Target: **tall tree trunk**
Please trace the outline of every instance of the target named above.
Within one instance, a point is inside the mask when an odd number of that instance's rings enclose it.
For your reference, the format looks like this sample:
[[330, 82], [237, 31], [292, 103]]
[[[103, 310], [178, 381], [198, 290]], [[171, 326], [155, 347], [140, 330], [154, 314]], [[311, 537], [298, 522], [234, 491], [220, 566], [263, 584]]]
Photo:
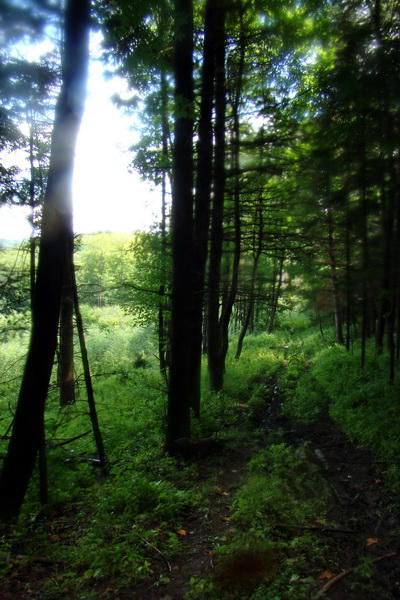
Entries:
[[[32, 222], [32, 233], [29, 242], [30, 284], [30, 300], [31, 314], [33, 314], [33, 305], [35, 293], [36, 279], [36, 239], [34, 221], [35, 223], [35, 206], [36, 202], [35, 193], [35, 178], [34, 155], [34, 135], [33, 131], [32, 114], [29, 140], [29, 157], [30, 171], [29, 194], [29, 203], [31, 208]], [[38, 451], [39, 490], [39, 500], [42, 506], [48, 503], [48, 476], [47, 451], [44, 412], [41, 424], [41, 439]]]
[[30, 251], [30, 293], [31, 309], [32, 307], [35, 289], [36, 271], [36, 239], [34, 222], [35, 220], [35, 179], [34, 154], [34, 147], [33, 126], [31, 124], [29, 140], [29, 154], [30, 172], [29, 195], [29, 202], [31, 210], [32, 226], [32, 233], [29, 241]]
[[192, 0], [174, 0], [175, 29], [174, 62], [176, 115], [173, 160], [172, 213], [171, 221], [172, 235], [172, 290], [171, 313], [171, 359], [169, 375], [166, 445], [168, 450], [173, 453], [175, 440], [190, 436], [190, 413], [192, 385], [192, 354], [191, 350], [192, 316], [192, 295], [193, 211], [193, 105], [194, 98], [193, 85], [193, 9]]
[[392, 245], [393, 230], [392, 226], [393, 218], [393, 212], [387, 198], [383, 188], [381, 193], [382, 201], [382, 229], [383, 251], [381, 270], [381, 278], [380, 298], [378, 310], [378, 316], [375, 341], [377, 354], [381, 354], [383, 350], [383, 346], [385, 331], [390, 314], [392, 309], [391, 304], [391, 267]]
[[243, 7], [240, 1], [238, 5], [240, 28], [240, 35], [239, 58], [235, 75], [236, 80], [232, 93], [231, 103], [233, 123], [232, 137], [233, 159], [233, 169], [236, 175], [233, 193], [234, 203], [234, 251], [230, 285], [228, 291], [221, 296], [224, 300], [220, 311], [221, 273], [221, 261], [222, 255], [224, 202], [225, 186], [225, 133], [226, 90], [225, 79], [225, 6], [222, 0], [218, 6], [219, 14], [219, 42], [216, 60], [217, 75], [216, 86], [216, 135], [215, 184], [212, 230], [210, 256], [208, 333], [209, 337], [208, 367], [210, 382], [210, 388], [215, 391], [222, 389], [225, 370], [225, 364], [229, 343], [229, 325], [238, 290], [239, 270], [241, 251], [240, 187], [239, 182], [239, 147], [240, 143], [239, 120], [239, 109], [242, 92], [242, 85], [244, 65], [245, 49], [243, 22]]
[[239, 116], [238, 111], [242, 80], [242, 74], [244, 62], [244, 47], [242, 47], [237, 96], [233, 105], [233, 159], [234, 169], [236, 173], [234, 187], [234, 245], [232, 269], [230, 287], [222, 306], [220, 322], [221, 336], [221, 342], [219, 366], [221, 372], [220, 376], [223, 382], [226, 358], [229, 346], [229, 326], [234, 305], [238, 293], [239, 275], [239, 270], [241, 254], [241, 218], [240, 195], [239, 160], [240, 137], [239, 126]]
[[393, 133], [396, 129], [389, 102], [390, 93], [389, 76], [385, 55], [382, 22], [382, 11], [381, 0], [376, 0], [369, 5], [377, 46], [376, 54], [378, 69], [378, 77], [380, 108], [378, 115], [379, 128], [382, 137], [380, 141], [379, 155], [380, 163], [386, 167], [381, 172], [381, 205], [382, 235], [383, 241], [382, 274], [376, 334], [376, 350], [378, 354], [382, 353], [385, 331], [387, 331], [387, 339], [390, 352], [390, 381], [394, 375], [394, 316], [395, 306], [394, 295], [395, 283], [393, 259], [393, 252], [395, 244], [395, 210], [397, 189], [399, 184], [394, 161], [398, 146], [398, 135]]
[[198, 127], [197, 162], [194, 227], [193, 282], [192, 351], [192, 368], [193, 378], [192, 407], [196, 416], [200, 415], [201, 369], [203, 322], [204, 288], [210, 218], [210, 205], [212, 177], [213, 141], [213, 126], [212, 113], [214, 93], [216, 42], [217, 44], [215, 0], [207, 0], [205, 11], [204, 42], [201, 89], [200, 114]]
[[75, 146], [84, 106], [89, 56], [89, 20], [90, 0], [69, 0], [66, 7], [62, 86], [57, 104], [53, 131], [50, 163], [46, 193], [43, 208], [42, 228], [35, 294], [33, 306], [31, 337], [15, 415], [13, 430], [0, 477], [0, 520], [7, 521], [18, 516], [33, 470], [37, 454], [43, 437], [42, 428], [46, 397], [52, 371], [56, 348], [63, 278], [67, 255], [67, 249], [72, 229], [72, 178]]
[[222, 338], [221, 325], [219, 320], [220, 306], [221, 265], [222, 253], [225, 182], [225, 109], [226, 105], [225, 90], [225, 11], [224, 0], [216, 0], [216, 13], [218, 37], [219, 41], [216, 52], [215, 114], [216, 114], [215, 129], [214, 189], [214, 194], [211, 217], [211, 230], [210, 253], [208, 281], [209, 296], [208, 303], [208, 367], [210, 382], [210, 390], [217, 391], [222, 389], [224, 369], [221, 353]]
[[159, 289], [160, 299], [158, 311], [158, 332], [159, 354], [159, 360], [160, 370], [164, 377], [167, 377], [167, 325], [165, 317], [166, 271], [165, 258], [167, 254], [166, 214], [167, 175], [168, 153], [168, 139], [169, 135], [168, 118], [168, 96], [166, 76], [164, 70], [161, 70], [161, 113], [162, 135], [162, 150], [164, 165], [163, 164], [162, 183], [161, 216], [161, 242], [162, 270], [162, 282]]
[[367, 338], [370, 332], [369, 305], [368, 281], [370, 264], [368, 230], [368, 204], [366, 174], [366, 153], [364, 132], [365, 120], [365, 116], [363, 112], [361, 126], [361, 139], [360, 176], [360, 209], [361, 249], [361, 275], [362, 279], [361, 290], [361, 294], [362, 298], [361, 303], [362, 322], [361, 329], [361, 345], [360, 368], [363, 370], [365, 366], [366, 354], [366, 344]]

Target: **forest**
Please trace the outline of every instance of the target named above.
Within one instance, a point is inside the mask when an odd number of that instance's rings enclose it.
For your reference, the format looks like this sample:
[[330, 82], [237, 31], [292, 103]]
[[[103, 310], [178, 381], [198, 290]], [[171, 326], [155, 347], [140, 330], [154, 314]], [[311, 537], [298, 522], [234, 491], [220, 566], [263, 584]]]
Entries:
[[[388, 600], [400, 597], [399, 535], [400, 531], [400, 383], [400, 5], [398, 0], [73, 0], [0, 0], [0, 207], [24, 208], [33, 230], [29, 240], [0, 240], [0, 567], [3, 600], [113, 599], [118, 600], [317, 600]], [[130, 97], [115, 93], [112, 101], [132, 124], [131, 168], [159, 193], [159, 214], [150, 230], [79, 232], [73, 228], [73, 178], [77, 141], [84, 113], [93, 35], [101, 37], [101, 60], [109, 77], [118, 76], [129, 85]]]

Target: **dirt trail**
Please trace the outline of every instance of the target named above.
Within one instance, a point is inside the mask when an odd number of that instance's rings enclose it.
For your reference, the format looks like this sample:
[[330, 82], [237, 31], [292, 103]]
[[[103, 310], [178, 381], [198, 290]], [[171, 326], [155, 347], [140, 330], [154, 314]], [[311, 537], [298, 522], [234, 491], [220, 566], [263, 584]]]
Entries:
[[[328, 524], [308, 528], [330, 547], [329, 560], [321, 565], [321, 574], [326, 572], [326, 579], [320, 579], [321, 597], [333, 600], [383, 600], [400, 598], [400, 517], [398, 512], [398, 498], [386, 488], [381, 470], [385, 466], [370, 453], [350, 441], [329, 418], [309, 426], [294, 426], [290, 421], [279, 416], [280, 400], [278, 392], [266, 411], [255, 416], [255, 427], [282, 431], [283, 441], [296, 447], [307, 442], [310, 453], [314, 454], [321, 467], [332, 493], [331, 508], [326, 520]], [[121, 596], [121, 600], [182, 600], [189, 588], [188, 583], [190, 577], [205, 578], [211, 576], [215, 567], [213, 560], [213, 546], [216, 536], [225, 536], [227, 545], [234, 530], [229, 520], [231, 500], [235, 490], [239, 488], [246, 472], [246, 464], [257, 449], [241, 447], [232, 452], [222, 454], [220, 468], [212, 487], [209, 510], [202, 515], [189, 516], [186, 523], [188, 534], [181, 540], [186, 552], [171, 565], [169, 584], [162, 591], [143, 585], [130, 595]], [[372, 577], [359, 575], [355, 583], [351, 571], [364, 559], [371, 559], [369, 566], [374, 572]], [[202, 478], [206, 482], [208, 475], [207, 460], [201, 466]]]
[[[318, 533], [328, 541], [331, 549], [331, 560], [326, 569], [337, 575], [355, 567], [364, 559], [370, 558], [373, 563], [374, 574], [365, 587], [358, 585], [354, 586], [349, 573], [337, 582], [326, 581], [328, 589], [323, 597], [340, 600], [366, 600], [370, 598], [375, 600], [400, 598], [400, 545], [399, 541], [400, 521], [398, 498], [385, 485], [382, 469], [385, 465], [367, 451], [350, 441], [329, 419], [310, 426], [286, 430], [285, 441], [297, 446], [308, 440], [310, 450], [319, 455], [326, 478], [332, 491], [333, 502], [326, 521], [335, 523], [335, 529], [322, 529]], [[365, 584], [369, 578], [365, 577]]]
[[[328, 560], [317, 566], [321, 573], [327, 571], [326, 579], [317, 580], [321, 590], [324, 585], [328, 588], [321, 597], [333, 600], [384, 600], [400, 598], [400, 522], [397, 497], [386, 488], [381, 470], [384, 466], [368, 452], [353, 443], [328, 419], [310, 426], [297, 426], [279, 416], [280, 398], [278, 392], [267, 409], [254, 415], [254, 428], [281, 431], [283, 441], [296, 447], [308, 442], [309, 449], [319, 462], [332, 493], [331, 507], [325, 524], [308, 527], [323, 543], [329, 546]], [[242, 445], [210, 459], [205, 458], [198, 463], [199, 486], [208, 486], [208, 502], [203, 510], [183, 515], [180, 541], [183, 552], [173, 558], [166, 557], [156, 548], [148, 548], [149, 556], [155, 569], [153, 577], [128, 590], [118, 591], [118, 581], [103, 581], [98, 588], [98, 599], [129, 600], [183, 600], [190, 588], [189, 581], [192, 576], [200, 581], [213, 575], [215, 568], [213, 550], [216, 542], [228, 544], [235, 531], [230, 516], [230, 507], [235, 491], [241, 486], [249, 459], [262, 445], [262, 440], [257, 444]], [[2, 584], [2, 598], [13, 600], [49, 598], [41, 593], [41, 584], [62, 567], [49, 563], [21, 563]], [[356, 581], [348, 571], [357, 566], [363, 558], [370, 558], [369, 568], [373, 570], [372, 577], [358, 573]], [[166, 582], [159, 586], [153, 582], [160, 580], [161, 574]], [[315, 576], [315, 563], [311, 572], [305, 574]], [[341, 580], [333, 579], [344, 572]], [[208, 597], [206, 591], [203, 596], [204, 600]]]

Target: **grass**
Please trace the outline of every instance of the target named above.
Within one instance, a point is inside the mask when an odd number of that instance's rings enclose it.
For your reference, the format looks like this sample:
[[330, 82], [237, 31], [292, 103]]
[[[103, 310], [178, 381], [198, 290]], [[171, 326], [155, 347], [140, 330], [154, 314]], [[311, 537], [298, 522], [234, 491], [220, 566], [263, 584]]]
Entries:
[[[148, 329], [140, 328], [117, 308], [85, 308], [88, 346], [100, 426], [111, 468], [107, 479], [88, 460], [96, 456], [80, 369], [77, 361], [77, 404], [59, 409], [56, 385], [51, 387], [46, 412], [50, 494], [46, 520], [42, 521], [35, 474], [17, 528], [3, 535], [3, 558], [13, 553], [52, 556], [69, 564], [69, 570], [47, 581], [42, 593], [49, 597], [96, 598], [96, 586], [110, 577], [116, 590], [150, 577], [160, 577], [154, 570], [154, 557], [159, 552], [168, 559], [181, 552], [178, 534], [186, 515], [201, 512], [209, 500], [205, 482], [199, 489], [197, 463], [184, 463], [165, 456], [163, 451], [166, 410], [165, 384], [157, 368], [155, 335]], [[215, 579], [192, 578], [189, 598], [241, 598], [244, 582], [249, 600], [281, 600], [306, 598], [315, 580], [308, 575], [314, 558], [327, 550], [317, 546], [312, 534], [298, 534], [302, 524], [323, 518], [330, 495], [312, 461], [308, 460], [307, 447], [297, 450], [280, 442], [278, 431], [265, 440], [265, 432], [255, 431], [250, 438], [254, 417], [271, 400], [277, 380], [285, 399], [285, 412], [292, 418], [309, 424], [329, 414], [351, 438], [378, 453], [387, 463], [387, 471], [394, 486], [400, 487], [399, 454], [400, 427], [398, 423], [399, 383], [387, 384], [387, 356], [375, 357], [372, 346], [368, 348], [366, 370], [359, 370], [359, 351], [356, 344], [351, 353], [333, 343], [328, 330], [323, 341], [319, 332], [308, 328], [308, 321], [291, 314], [281, 319], [284, 327], [272, 336], [265, 333], [247, 336], [240, 361], [234, 361], [234, 339], [228, 356], [224, 391], [218, 394], [209, 393], [204, 379], [201, 420], [193, 420], [193, 438], [219, 436], [228, 450], [244, 444], [258, 447], [262, 435], [263, 447], [248, 464], [248, 475], [232, 501], [232, 523], [236, 532], [229, 540], [216, 541], [216, 559], [226, 572], [253, 555], [262, 558], [251, 582], [238, 581], [226, 590], [223, 573]], [[24, 331], [0, 345], [4, 369], [0, 400], [3, 432], [11, 423], [27, 339]], [[1, 441], [0, 452], [5, 453], [6, 440]], [[288, 334], [288, 325], [295, 327], [294, 335]]]
[[342, 346], [335, 344], [315, 345], [312, 334], [309, 339], [291, 346], [285, 370], [281, 372], [279, 379], [281, 388], [286, 398], [284, 411], [287, 415], [302, 423], [311, 423], [328, 414], [352, 440], [360, 443], [387, 461], [387, 473], [392, 484], [396, 489], [400, 489], [400, 467], [398, 458], [400, 451], [400, 426], [398, 418], [400, 393], [400, 379], [398, 373], [393, 383], [388, 383], [388, 367], [389, 361], [387, 353], [377, 356], [372, 341], [367, 345], [366, 365], [363, 371], [360, 367], [360, 350], [356, 342], [350, 352]]

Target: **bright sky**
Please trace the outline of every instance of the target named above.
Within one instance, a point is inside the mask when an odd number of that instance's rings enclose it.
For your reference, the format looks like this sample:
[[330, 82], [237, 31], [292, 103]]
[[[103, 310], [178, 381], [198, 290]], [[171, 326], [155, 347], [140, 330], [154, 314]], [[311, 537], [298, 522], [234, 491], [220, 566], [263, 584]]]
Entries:
[[[152, 190], [150, 185], [142, 181], [137, 173], [129, 173], [128, 167], [133, 155], [127, 152], [129, 146], [137, 141], [137, 133], [131, 130], [132, 121], [114, 106], [110, 99], [113, 93], [126, 93], [126, 84], [119, 77], [106, 81], [103, 75], [103, 67], [99, 61], [92, 61], [90, 69], [89, 87], [84, 118], [80, 131], [76, 156], [73, 193], [74, 211], [74, 232], [83, 233], [102, 231], [129, 232], [141, 229], [148, 229], [160, 213], [161, 198], [159, 190]], [[9, 239], [19, 239], [30, 236], [30, 228], [24, 216], [28, 213], [23, 209], [1, 208], [0, 213], [0, 238]]]

